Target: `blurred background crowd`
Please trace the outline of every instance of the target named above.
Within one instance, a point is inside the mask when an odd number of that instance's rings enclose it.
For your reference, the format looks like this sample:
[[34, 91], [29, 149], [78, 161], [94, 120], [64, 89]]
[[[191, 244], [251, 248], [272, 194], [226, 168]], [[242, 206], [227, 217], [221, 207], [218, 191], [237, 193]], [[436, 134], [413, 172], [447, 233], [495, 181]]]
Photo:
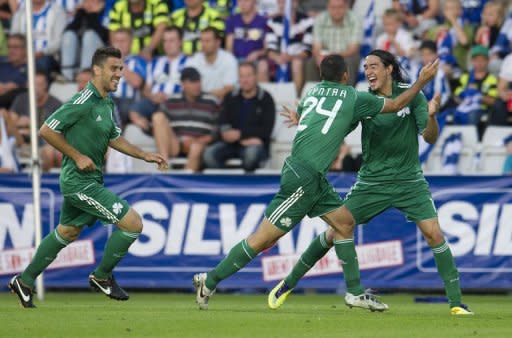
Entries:
[[[154, 150], [167, 157], [174, 168], [192, 172], [226, 170], [249, 172], [279, 169], [291, 145], [294, 129], [288, 129], [278, 112], [283, 104], [293, 107], [305, 91], [320, 80], [317, 66], [325, 55], [338, 53], [348, 61], [351, 84], [362, 90], [367, 88], [360, 62], [371, 49], [383, 49], [396, 55], [410, 80], [414, 81], [423, 65], [437, 58], [443, 63], [435, 80], [423, 90], [429, 100], [438, 92], [442, 97], [442, 106], [438, 116], [442, 135], [434, 146], [420, 144], [420, 158], [427, 174], [512, 174], [512, 24], [511, 1], [505, 0], [198, 0], [32, 0], [34, 47], [37, 71], [35, 79], [38, 124], [81, 88], [91, 79], [91, 58], [96, 48], [111, 44], [121, 50], [125, 63], [124, 76], [112, 97], [116, 105], [115, 118], [129, 140], [147, 150]], [[25, 0], [0, 0], [0, 172], [20, 171], [29, 162], [30, 125], [27, 88]], [[332, 170], [357, 171], [361, 163], [360, 129], [356, 129], [341, 148]], [[149, 168], [118, 153], [110, 152], [105, 170], [112, 173], [147, 172]], [[61, 155], [40, 139], [42, 167], [46, 171], [59, 171]]]

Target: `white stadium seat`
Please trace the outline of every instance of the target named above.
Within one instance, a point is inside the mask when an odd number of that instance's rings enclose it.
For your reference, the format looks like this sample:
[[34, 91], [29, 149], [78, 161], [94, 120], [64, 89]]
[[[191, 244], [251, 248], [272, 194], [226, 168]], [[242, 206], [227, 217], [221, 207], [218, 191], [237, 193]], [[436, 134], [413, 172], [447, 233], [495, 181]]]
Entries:
[[457, 168], [459, 174], [474, 174], [476, 162], [475, 157], [479, 145], [478, 142], [477, 130], [475, 126], [445, 126], [430, 155], [426, 165], [425, 171], [430, 174], [442, 174], [447, 172], [443, 172], [442, 159], [442, 147], [448, 137], [455, 133], [461, 133], [462, 137], [462, 147]]
[[309, 90], [319, 83], [320, 82], [309, 81], [311, 82], [306, 82], [302, 90], [301, 94], [299, 98], [300, 98], [304, 97], [308, 90]]
[[512, 127], [502, 126], [488, 126], [483, 136], [480, 160], [481, 173], [488, 175], [501, 175], [503, 172], [503, 167], [506, 156], [506, 148], [504, 142], [505, 138], [512, 136]]
[[78, 89], [77, 83], [67, 83], [53, 82], [50, 87], [49, 90], [49, 94], [55, 97], [63, 103], [67, 101], [73, 97], [73, 95], [77, 93], [77, 89]]
[[345, 143], [350, 146], [351, 150], [351, 154], [355, 156], [361, 154], [362, 152], [362, 144], [361, 140], [362, 126], [360, 122], [357, 127], [350, 133], [345, 137]]

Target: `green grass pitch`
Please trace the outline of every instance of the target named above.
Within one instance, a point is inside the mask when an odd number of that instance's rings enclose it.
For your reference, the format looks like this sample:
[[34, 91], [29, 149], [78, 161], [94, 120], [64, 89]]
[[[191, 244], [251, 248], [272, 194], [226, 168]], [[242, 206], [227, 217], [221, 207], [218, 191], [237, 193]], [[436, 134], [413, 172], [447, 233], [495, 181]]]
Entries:
[[48, 293], [44, 302], [36, 301], [38, 309], [21, 309], [15, 295], [0, 292], [0, 337], [176, 337], [180, 338], [193, 337], [252, 337], [256, 338], [319, 337], [481, 337], [512, 337], [512, 296], [466, 296], [465, 300], [474, 312], [476, 316], [456, 317], [450, 315], [446, 304], [415, 304], [413, 295], [385, 295], [382, 299], [390, 305], [390, 311], [385, 313], [373, 313], [360, 309], [347, 309], [340, 295], [291, 295], [283, 307], [277, 310], [267, 309], [266, 295], [248, 295], [216, 294], [211, 298], [209, 311], [199, 311], [196, 307], [194, 294], [156, 293], [132, 293], [129, 302], [112, 301], [99, 293]]

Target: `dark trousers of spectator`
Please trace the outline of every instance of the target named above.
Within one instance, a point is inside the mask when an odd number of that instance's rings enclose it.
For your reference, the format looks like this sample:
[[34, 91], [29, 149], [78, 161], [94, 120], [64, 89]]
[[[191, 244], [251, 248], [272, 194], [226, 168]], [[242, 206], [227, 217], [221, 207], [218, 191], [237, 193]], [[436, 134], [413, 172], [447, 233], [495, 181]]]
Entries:
[[5, 93], [6, 94], [0, 95], [0, 108], [9, 109], [10, 109], [11, 106], [16, 96], [26, 91], [28, 89], [24, 88], [18, 88]]
[[129, 113], [132, 106], [134, 105], [135, 99], [131, 98], [122, 98], [112, 97], [116, 108], [114, 112], [114, 116], [115, 120], [119, 127], [124, 128], [129, 122]]
[[52, 73], [56, 73], [60, 72], [60, 66], [59, 64], [53, 56], [49, 55], [45, 55], [36, 59], [36, 66], [37, 70], [44, 72], [50, 78], [52, 78]]
[[258, 168], [261, 162], [267, 158], [267, 152], [264, 145], [260, 145], [242, 146], [238, 143], [234, 143], [216, 142], [216, 143], [208, 147], [203, 154], [203, 163], [205, 168], [224, 168], [227, 160], [231, 158], [240, 158], [242, 162], [242, 166], [245, 171], [251, 172]]
[[490, 111], [488, 124], [491, 125], [508, 125], [508, 115], [512, 116], [512, 114], [508, 111], [506, 102], [500, 99], [495, 100], [495, 104], [491, 107]]

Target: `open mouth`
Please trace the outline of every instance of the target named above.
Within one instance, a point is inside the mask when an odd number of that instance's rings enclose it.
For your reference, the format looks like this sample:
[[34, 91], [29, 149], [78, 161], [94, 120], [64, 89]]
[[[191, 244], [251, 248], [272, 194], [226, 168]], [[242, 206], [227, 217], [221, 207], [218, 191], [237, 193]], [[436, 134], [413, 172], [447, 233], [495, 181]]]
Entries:
[[370, 76], [368, 77], [367, 78], [368, 82], [370, 86], [372, 86], [376, 85], [377, 81], [377, 77], [375, 76]]

